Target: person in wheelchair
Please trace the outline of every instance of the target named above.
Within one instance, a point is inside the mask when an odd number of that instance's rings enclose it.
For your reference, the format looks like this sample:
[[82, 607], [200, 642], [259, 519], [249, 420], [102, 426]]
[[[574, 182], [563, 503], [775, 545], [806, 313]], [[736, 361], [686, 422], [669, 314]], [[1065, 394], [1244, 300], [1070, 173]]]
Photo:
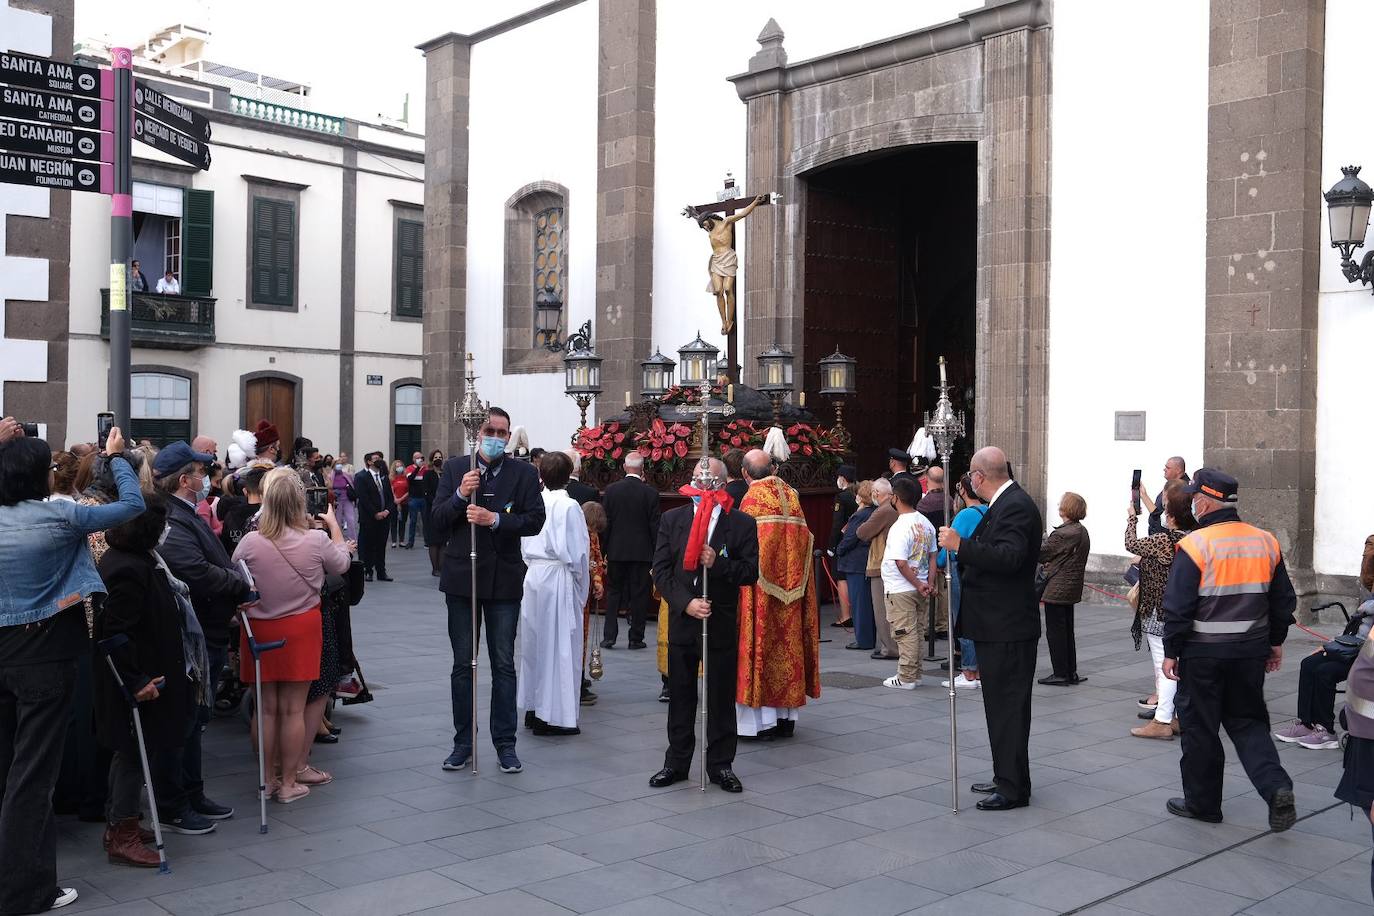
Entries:
[[[1347, 615], [1347, 624], [1341, 636], [1328, 642], [1301, 661], [1296, 719], [1272, 734], [1280, 741], [1298, 744], [1307, 749], [1336, 749], [1340, 747], [1335, 725], [1335, 699], [1338, 685], [1346, 680], [1363, 643], [1368, 636], [1374, 619], [1374, 598], [1362, 603], [1353, 617]], [[1345, 610], [1339, 602], [1312, 609], [1316, 611], [1335, 606]]]

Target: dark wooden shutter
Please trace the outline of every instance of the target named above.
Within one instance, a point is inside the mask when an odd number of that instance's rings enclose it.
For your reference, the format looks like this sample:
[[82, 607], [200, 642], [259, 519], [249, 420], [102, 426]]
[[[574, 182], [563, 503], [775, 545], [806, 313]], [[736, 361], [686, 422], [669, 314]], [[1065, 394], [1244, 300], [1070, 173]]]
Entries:
[[181, 285], [183, 294], [189, 296], [209, 296], [213, 287], [214, 191], [185, 189], [184, 194], [182, 237], [182, 268]]
[[288, 202], [255, 197], [253, 212], [253, 291], [252, 298], [255, 303], [290, 307], [294, 304], [295, 242], [294, 204]]
[[395, 278], [396, 286], [396, 311], [399, 316], [422, 317], [423, 273], [423, 223], [415, 220], [398, 219], [396, 233]]

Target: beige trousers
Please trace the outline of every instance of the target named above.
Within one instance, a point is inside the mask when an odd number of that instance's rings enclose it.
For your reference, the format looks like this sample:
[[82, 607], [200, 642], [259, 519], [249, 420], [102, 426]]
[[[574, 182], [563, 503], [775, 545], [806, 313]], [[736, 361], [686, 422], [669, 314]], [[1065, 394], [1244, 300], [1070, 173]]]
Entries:
[[885, 594], [885, 608], [892, 635], [898, 647], [898, 674], [902, 681], [919, 682], [922, 676], [921, 661], [922, 646], [928, 611], [928, 599], [915, 591]]

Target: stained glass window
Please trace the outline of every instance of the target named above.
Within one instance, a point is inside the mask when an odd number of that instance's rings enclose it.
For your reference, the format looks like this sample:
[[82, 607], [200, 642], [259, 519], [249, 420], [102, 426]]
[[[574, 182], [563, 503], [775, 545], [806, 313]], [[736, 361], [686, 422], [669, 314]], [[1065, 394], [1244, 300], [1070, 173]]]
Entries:
[[564, 212], [563, 207], [551, 207], [536, 214], [534, 218], [534, 285], [535, 293], [550, 286], [561, 301], [565, 299], [563, 282], [565, 239]]

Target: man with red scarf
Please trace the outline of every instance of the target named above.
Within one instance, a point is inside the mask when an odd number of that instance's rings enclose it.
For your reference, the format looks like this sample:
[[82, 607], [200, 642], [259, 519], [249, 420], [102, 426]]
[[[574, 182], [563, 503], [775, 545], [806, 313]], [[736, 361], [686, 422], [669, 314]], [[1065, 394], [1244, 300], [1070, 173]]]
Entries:
[[[728, 792], [742, 792], [742, 784], [732, 770], [736, 747], [735, 693], [738, 652], [737, 610], [741, 587], [752, 585], [758, 578], [758, 546], [755, 519], [732, 509], [732, 500], [723, 489], [727, 475], [722, 461], [713, 458], [695, 470], [692, 483], [679, 491], [693, 499], [693, 504], [675, 509], [662, 516], [653, 563], [654, 582], [667, 604], [669, 625], [668, 646], [669, 707], [667, 728], [669, 743], [663, 768], [650, 779], [651, 787], [665, 787], [688, 777], [694, 751], [697, 704], [696, 680], [703, 653], [702, 626], [707, 620], [707, 661], [705, 674], [707, 695], [706, 766], [708, 779]], [[702, 597], [702, 575], [707, 576], [707, 598]]]

